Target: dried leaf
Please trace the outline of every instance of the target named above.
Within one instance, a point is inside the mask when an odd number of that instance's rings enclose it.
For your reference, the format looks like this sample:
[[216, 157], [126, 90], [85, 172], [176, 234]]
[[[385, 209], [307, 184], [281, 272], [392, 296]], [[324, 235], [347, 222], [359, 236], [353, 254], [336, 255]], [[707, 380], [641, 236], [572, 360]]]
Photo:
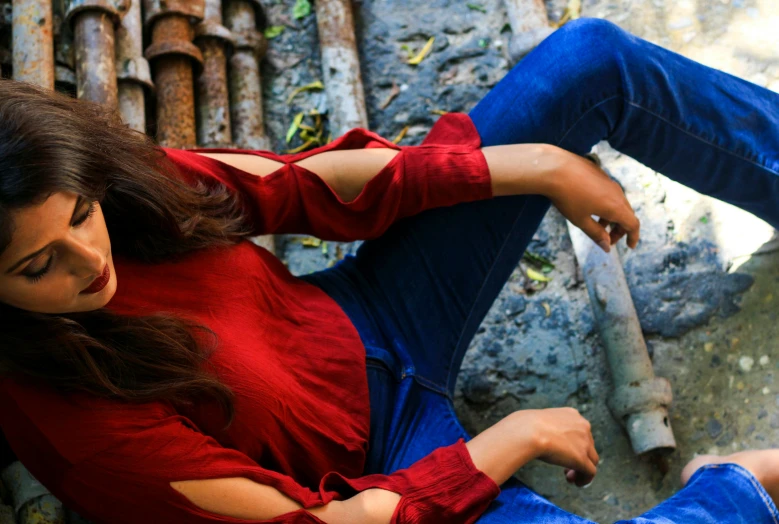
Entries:
[[446, 111], [438, 109], [434, 109], [430, 111], [433, 114], [441, 115], [442, 116], [448, 114], [448, 111]]
[[566, 8], [563, 14], [560, 19], [555, 25], [556, 27], [560, 27], [569, 21], [579, 18], [581, 15], [581, 0], [569, 0]]
[[286, 101], [287, 105], [291, 103], [295, 96], [304, 91], [311, 90], [320, 90], [325, 88], [321, 81], [318, 80], [303, 86], [296, 88], [288, 97]]
[[400, 92], [400, 90], [396, 82], [393, 79], [393, 84], [390, 92], [387, 97], [379, 106], [380, 110], [384, 110]]
[[550, 282], [552, 279], [537, 271], [529, 267], [526, 272], [527, 276], [531, 279], [535, 281], [542, 282]]
[[321, 245], [321, 251], [323, 255], [327, 255], [328, 253], [328, 244], [325, 240]]
[[550, 305], [546, 302], [542, 302], [542, 304], [541, 304], [545, 311], [545, 316], [548, 317], [551, 315], [551, 309]]
[[268, 39], [272, 39], [280, 35], [284, 30], [286, 26], [280, 25], [275, 26], [271, 26], [267, 27], [264, 31], [264, 36]]
[[416, 56], [408, 60], [407, 64], [415, 65], [419, 65], [428, 53], [432, 47], [436, 37], [431, 37], [424, 46]]
[[405, 126], [392, 141], [395, 144], [399, 143], [403, 138], [409, 130], [410, 126]]
[[487, 13], [487, 9], [483, 6], [477, 4], [467, 3], [466, 5], [470, 10], [479, 11], [483, 13]]
[[314, 237], [308, 236], [299, 239], [300, 243], [305, 247], [319, 247], [322, 243], [321, 239]]
[[311, 12], [311, 5], [309, 0], [296, 0], [295, 4], [293, 8], [293, 17], [296, 19], [300, 19], [310, 14]]
[[286, 142], [289, 143], [292, 139], [297, 131], [301, 123], [304, 116], [304, 112], [298, 112], [295, 116], [291, 125], [290, 126], [286, 135]]
[[318, 141], [314, 139], [310, 139], [305, 142], [305, 143], [298, 147], [293, 149], [286, 150], [285, 153], [288, 154], [295, 154], [303, 151], [317, 142]]

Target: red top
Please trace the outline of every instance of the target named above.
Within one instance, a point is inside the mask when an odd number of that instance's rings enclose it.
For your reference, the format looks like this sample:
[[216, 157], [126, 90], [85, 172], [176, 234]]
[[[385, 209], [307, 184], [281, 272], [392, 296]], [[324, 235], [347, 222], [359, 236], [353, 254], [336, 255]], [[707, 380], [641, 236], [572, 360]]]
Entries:
[[[199, 508], [170, 486], [171, 481], [241, 477], [272, 486], [309, 509], [375, 486], [402, 494], [391, 523], [473, 523], [500, 491], [494, 481], [475, 468], [463, 440], [435, 451], [403, 471], [363, 476], [369, 433], [369, 402], [364, 348], [354, 326], [336, 303], [320, 289], [296, 278], [269, 252], [247, 240], [234, 246], [194, 251], [180, 261], [150, 265], [116, 257], [117, 291], [107, 307], [119, 313], [138, 316], [161, 310], [192, 318], [215, 330], [220, 342], [210, 361], [222, 379], [235, 393], [236, 419], [227, 431], [222, 431], [223, 417], [215, 404], [204, 403], [187, 413], [164, 402], [133, 404], [80, 393], [63, 394], [30, 380], [0, 380], [0, 423], [13, 450], [33, 475], [67, 506], [91, 521], [119, 523], [160, 522], [257, 522], [216, 515]], [[185, 180], [205, 179], [225, 184], [243, 195], [255, 233], [306, 233], [326, 239], [351, 240], [377, 237], [396, 220], [431, 208], [491, 197], [490, 176], [475, 127], [465, 114], [448, 114], [439, 119], [422, 146], [400, 147], [366, 130], [354, 129], [326, 146], [295, 155], [281, 156], [269, 152], [227, 149], [165, 150]], [[343, 202], [318, 175], [291, 163], [326, 150], [384, 147], [400, 151], [350, 203]], [[191, 151], [256, 154], [286, 164], [263, 178]], [[265, 522], [322, 523], [319, 519], [302, 509]]]

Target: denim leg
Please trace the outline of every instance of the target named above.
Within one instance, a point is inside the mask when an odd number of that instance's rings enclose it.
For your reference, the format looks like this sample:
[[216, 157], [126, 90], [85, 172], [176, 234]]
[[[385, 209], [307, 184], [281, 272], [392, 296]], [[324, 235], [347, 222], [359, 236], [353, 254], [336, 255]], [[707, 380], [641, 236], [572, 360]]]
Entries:
[[[582, 155], [599, 141], [606, 138], [613, 147], [676, 180], [709, 195], [734, 203], [779, 227], [779, 94], [697, 63], [626, 33], [607, 20], [582, 19], [567, 24], [550, 36], [506, 75], [470, 113], [484, 145], [538, 142], [555, 144]], [[550, 204], [542, 196], [510, 196], [431, 210], [397, 222], [381, 238], [365, 242], [353, 259], [308, 279], [335, 295], [335, 281], [348, 280], [354, 289], [346, 301], [359, 300], [368, 344], [384, 347], [397, 355], [405, 372], [451, 395], [463, 355], [481, 322], [519, 260]], [[327, 272], [339, 272], [341, 277], [330, 279]]]
[[673, 496], [646, 513], [634, 519], [620, 521], [615, 524], [779, 524], [779, 512], [771, 498], [753, 475], [747, 470], [736, 464], [705, 465], [693, 475], [685, 487]]

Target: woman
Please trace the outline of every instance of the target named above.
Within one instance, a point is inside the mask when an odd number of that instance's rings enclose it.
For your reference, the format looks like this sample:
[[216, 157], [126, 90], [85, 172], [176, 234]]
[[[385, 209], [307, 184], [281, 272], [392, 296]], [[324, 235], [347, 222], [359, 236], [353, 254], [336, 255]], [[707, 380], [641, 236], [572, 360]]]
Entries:
[[[323, 148], [289, 157], [247, 151], [155, 149], [143, 138], [99, 116], [93, 107], [9, 82], [0, 83], [0, 197], [3, 202], [0, 301], [3, 308], [0, 424], [19, 458], [65, 505], [99, 522], [566, 523], [587, 522], [550, 504], [511, 476], [522, 465], [537, 458], [563, 467], [567, 480], [583, 486], [594, 478], [599, 460], [588, 422], [570, 407], [515, 412], [471, 440], [455, 418], [451, 398], [462, 356], [487, 310], [518, 261], [550, 203], [607, 250], [625, 234], [630, 248], [639, 241], [639, 223], [617, 184], [581, 156], [604, 137], [619, 150], [697, 190], [736, 204], [779, 226], [778, 95], [649, 44], [602, 20], [579, 20], [559, 29], [516, 67], [467, 115], [447, 114], [437, 122], [422, 146], [401, 148], [370, 133], [356, 129]], [[683, 470], [684, 490], [634, 522], [778, 522], [779, 515], [772, 499], [779, 494], [779, 450], [699, 457]], [[295, 231], [341, 240], [367, 238], [356, 255], [327, 270], [295, 279], [273, 255], [245, 240], [246, 235]]]

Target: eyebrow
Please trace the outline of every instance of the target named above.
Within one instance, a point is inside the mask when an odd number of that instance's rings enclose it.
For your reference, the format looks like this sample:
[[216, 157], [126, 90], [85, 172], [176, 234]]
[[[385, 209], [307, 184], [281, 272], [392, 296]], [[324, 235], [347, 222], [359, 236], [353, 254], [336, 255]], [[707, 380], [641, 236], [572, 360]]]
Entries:
[[[24, 257], [18, 261], [4, 273], [9, 274], [12, 272], [25, 262], [36, 257], [46, 250], [51, 244], [51, 242], [42, 248]], [[79, 195], [76, 202], [70, 221], [72, 223], [79, 208], [84, 198]]]

